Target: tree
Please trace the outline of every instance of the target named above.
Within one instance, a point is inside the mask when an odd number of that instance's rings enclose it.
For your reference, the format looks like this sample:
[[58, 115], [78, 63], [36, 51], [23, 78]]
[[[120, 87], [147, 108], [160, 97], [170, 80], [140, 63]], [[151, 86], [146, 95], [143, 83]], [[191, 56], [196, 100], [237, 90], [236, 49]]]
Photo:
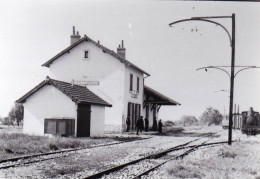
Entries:
[[183, 115], [179, 121], [178, 122], [179, 125], [184, 125], [182, 126], [190, 125], [188, 126], [197, 125], [198, 124], [198, 120], [195, 116], [187, 115]]
[[15, 106], [13, 106], [8, 115], [8, 117], [9, 117], [11, 121], [15, 122], [16, 120], [16, 122], [19, 127], [19, 123], [23, 120], [24, 113], [24, 109], [22, 104], [15, 104]]
[[205, 110], [200, 118], [200, 120], [203, 124], [207, 124], [209, 126], [213, 124], [218, 125], [220, 125], [222, 120], [222, 115], [218, 110], [211, 107], [207, 107], [209, 108], [206, 108], [206, 112]]

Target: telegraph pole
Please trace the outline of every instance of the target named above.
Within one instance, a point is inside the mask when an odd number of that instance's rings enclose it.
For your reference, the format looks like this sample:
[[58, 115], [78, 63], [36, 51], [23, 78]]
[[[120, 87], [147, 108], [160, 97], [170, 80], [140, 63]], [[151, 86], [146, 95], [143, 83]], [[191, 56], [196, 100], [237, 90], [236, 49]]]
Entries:
[[228, 140], [228, 144], [231, 145], [232, 143], [232, 127], [233, 121], [232, 123], [233, 107], [234, 89], [234, 82], [235, 74], [234, 76], [235, 59], [235, 15], [233, 12], [232, 17], [232, 40], [231, 45], [232, 49], [231, 56], [231, 68], [230, 85], [230, 97], [229, 114], [229, 125]]
[[[234, 82], [235, 74], [234, 76], [235, 57], [235, 15], [233, 12], [232, 16], [217, 16], [199, 17], [193, 17], [189, 19], [185, 19], [173, 22], [168, 25], [171, 27], [172, 27], [172, 25], [182, 22], [189, 21], [202, 21], [212, 23], [217, 25], [226, 31], [227, 35], [229, 36], [231, 48], [232, 48], [231, 53], [231, 66], [230, 85], [230, 97], [229, 116], [229, 129], [228, 140], [228, 144], [231, 145], [232, 141], [232, 121], [233, 105], [234, 87]], [[215, 21], [209, 20], [210, 19], [218, 19], [221, 18], [231, 18], [232, 20], [232, 35], [230, 35], [229, 31], [221, 24]]]

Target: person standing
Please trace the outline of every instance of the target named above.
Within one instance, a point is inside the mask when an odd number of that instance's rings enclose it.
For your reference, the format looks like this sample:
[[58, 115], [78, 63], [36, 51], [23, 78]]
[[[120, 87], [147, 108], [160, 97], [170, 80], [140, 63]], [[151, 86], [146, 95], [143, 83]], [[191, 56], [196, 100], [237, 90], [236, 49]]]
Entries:
[[142, 116], [140, 116], [140, 130], [141, 134], [144, 129], [144, 121]]
[[130, 116], [128, 114], [127, 117], [126, 122], [127, 128], [126, 132], [129, 132], [131, 122], [130, 124]]
[[137, 132], [136, 135], [139, 135], [140, 126], [141, 120], [139, 117], [136, 123]]
[[160, 118], [158, 125], [158, 130], [160, 135], [162, 132], [162, 123]]
[[148, 132], [149, 125], [149, 121], [147, 117], [145, 119], [145, 131]]

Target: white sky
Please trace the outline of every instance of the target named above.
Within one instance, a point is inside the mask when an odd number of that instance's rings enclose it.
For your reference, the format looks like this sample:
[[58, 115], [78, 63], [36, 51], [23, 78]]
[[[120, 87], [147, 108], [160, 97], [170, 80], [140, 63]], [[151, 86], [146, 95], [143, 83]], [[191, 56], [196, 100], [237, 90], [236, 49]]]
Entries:
[[[221, 90], [229, 90], [229, 79], [225, 73], [217, 70], [196, 71], [197, 68], [212, 65], [230, 65], [231, 59], [231, 50], [226, 32], [213, 24], [201, 22], [191, 22], [181, 23], [171, 28], [167, 25], [171, 22], [194, 16], [212, 16], [236, 14], [236, 65], [253, 65], [260, 66], [260, 3], [251, 2], [179, 1], [70, 1], [58, 0], [40, 1], [0, 1], [0, 8], [0, 112], [0, 116], [6, 116], [15, 101], [39, 83], [44, 80], [48, 72], [47, 68], [40, 66], [69, 45], [73, 24], [81, 35], [87, 34], [91, 38], [116, 51], [118, 45], [123, 39], [126, 47], [126, 58], [152, 75], [145, 80], [147, 85], [181, 103], [181, 106], [162, 107], [160, 112], [161, 118], [165, 120], [170, 119], [174, 120], [178, 119], [183, 115], [194, 115], [199, 117], [208, 105], [218, 109], [223, 113], [225, 108], [228, 112], [229, 100], [227, 92], [215, 92]], [[235, 103], [240, 105], [240, 110], [246, 110], [251, 106], [260, 112], [260, 69], [251, 69], [240, 73], [235, 80]], [[217, 20], [231, 31], [231, 20], [227, 19]], [[192, 30], [198, 28], [198, 32]]]

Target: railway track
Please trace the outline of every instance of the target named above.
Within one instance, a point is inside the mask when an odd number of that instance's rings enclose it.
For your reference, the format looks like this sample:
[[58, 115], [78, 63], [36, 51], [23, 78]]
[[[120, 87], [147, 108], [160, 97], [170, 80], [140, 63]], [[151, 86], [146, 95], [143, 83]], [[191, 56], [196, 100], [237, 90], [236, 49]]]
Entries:
[[124, 143], [132, 142], [140, 140], [145, 140], [150, 138], [142, 138], [140, 139], [133, 140], [127, 141], [123, 141], [115, 142], [104, 144], [93, 145], [85, 148], [81, 148], [69, 149], [62, 150], [50, 152], [35, 154], [31, 155], [27, 155], [0, 160], [0, 170], [21, 165], [34, 163], [52, 159], [63, 157], [72, 152], [74, 152], [87, 149], [102, 147], [108, 146], [121, 144]]
[[158, 168], [168, 162], [174, 160], [180, 159], [184, 157], [190, 153], [194, 151], [195, 151], [195, 149], [199, 148], [199, 147], [216, 145], [221, 144], [228, 143], [228, 141], [225, 141], [223, 142], [207, 143], [207, 145], [204, 141], [203, 143], [198, 145], [188, 146], [185, 148], [190, 148], [190, 149], [184, 152], [183, 153], [166, 160], [157, 164], [151, 168], [148, 169], [143, 172], [139, 173], [134, 177], [132, 178], [135, 179], [139, 179], [143, 176], [144, 176]]
[[[0, 169], [7, 169], [7, 170], [3, 170], [3, 173], [8, 173], [8, 167], [9, 168], [13, 167], [14, 168], [18, 168], [28, 166], [30, 168], [34, 168], [32, 167], [36, 165], [31, 165], [29, 164], [34, 163], [38, 166], [42, 166], [41, 161], [48, 160], [52, 159], [59, 158], [63, 159], [63, 157], [67, 159], [67, 157], [69, 158], [73, 158], [75, 154], [77, 157], [78, 153], [77, 150], [81, 150], [83, 151], [78, 152], [83, 154], [89, 152], [89, 150], [85, 150], [81, 148], [79, 149], [72, 149], [53, 152], [56, 154], [50, 153], [40, 154], [40, 156], [36, 155], [32, 155], [20, 157], [13, 158], [9, 160], [4, 160], [5, 163], [0, 164]], [[206, 134], [208, 135], [203, 134], [204, 136], [183, 144], [170, 148], [176, 150], [180, 150], [186, 147], [186, 148], [194, 142], [202, 138], [204, 138], [213, 135], [217, 133], [209, 133], [211, 134]], [[92, 177], [87, 175], [91, 175], [92, 172], [87, 172], [87, 170], [85, 174], [76, 172], [76, 173], [71, 175], [74, 177], [78, 176], [82, 179], [84, 176], [88, 176], [85, 178], [99, 178], [96, 176]], [[153, 156], [150, 156], [152, 161], [153, 159], [154, 158], [159, 158], [165, 155], [171, 151], [165, 151], [165, 150], [158, 153], [154, 153]], [[106, 146], [119, 144], [129, 142], [133, 142], [131, 141], [127, 141], [125, 142], [109, 143], [109, 144], [94, 146], [89, 147], [92, 148], [101, 147], [101, 149]], [[124, 166], [126, 167], [130, 165], [133, 165], [135, 162], [138, 163], [145, 159], [143, 156], [142, 159], [138, 161], [135, 161], [129, 162]], [[99, 176], [100, 177], [108, 173], [111, 173], [111, 169], [109, 172], [109, 170], [98, 174]], [[18, 174], [20, 169], [18, 169], [16, 175], [23, 176], [23, 177], [28, 175]], [[121, 166], [116, 169], [114, 169], [114, 171], [118, 171], [122, 166]], [[37, 175], [33, 174], [36, 176], [39, 176], [39, 178], [42, 178], [38, 175], [42, 175], [37, 173]], [[12, 177], [12, 174], [6, 174], [10, 177]], [[49, 165], [45, 161], [45, 165]], [[147, 155], [147, 153], [145, 154], [141, 154], [143, 155]], [[98, 168], [94, 170], [98, 171]]]
[[[174, 159], [181, 158], [193, 151], [197, 148], [204, 146], [215, 145], [226, 143], [228, 143], [226, 141], [222, 142], [210, 143], [205, 144], [210, 140], [203, 141], [202, 143], [195, 145], [188, 145], [203, 138], [213, 136], [213, 135], [223, 131], [222, 129], [221, 131], [214, 133], [210, 134], [210, 136], [206, 136], [199, 138], [177, 146], [169, 148], [160, 152], [150, 155], [141, 158], [116, 166], [86, 177], [83, 178], [86, 179], [91, 179], [104, 177], [105, 178], [111, 178], [109, 174], [118, 172], [120, 173], [122, 174], [124, 172], [120, 172], [117, 171], [121, 171], [128, 167], [132, 165], [137, 165], [142, 162], [146, 161], [156, 160], [160, 159], [169, 153], [172, 152], [180, 150], [189, 149], [181, 154], [174, 157], [166, 160], [164, 159], [163, 161], [147, 170], [136, 175], [132, 178], [139, 178], [144, 175], [145, 175], [155, 169], [167, 162]], [[112, 178], [118, 178], [116, 177], [118, 176], [113, 176], [112, 174]], [[156, 162], [152, 161], [152, 164]], [[126, 177], [129, 178], [129, 176]]]

